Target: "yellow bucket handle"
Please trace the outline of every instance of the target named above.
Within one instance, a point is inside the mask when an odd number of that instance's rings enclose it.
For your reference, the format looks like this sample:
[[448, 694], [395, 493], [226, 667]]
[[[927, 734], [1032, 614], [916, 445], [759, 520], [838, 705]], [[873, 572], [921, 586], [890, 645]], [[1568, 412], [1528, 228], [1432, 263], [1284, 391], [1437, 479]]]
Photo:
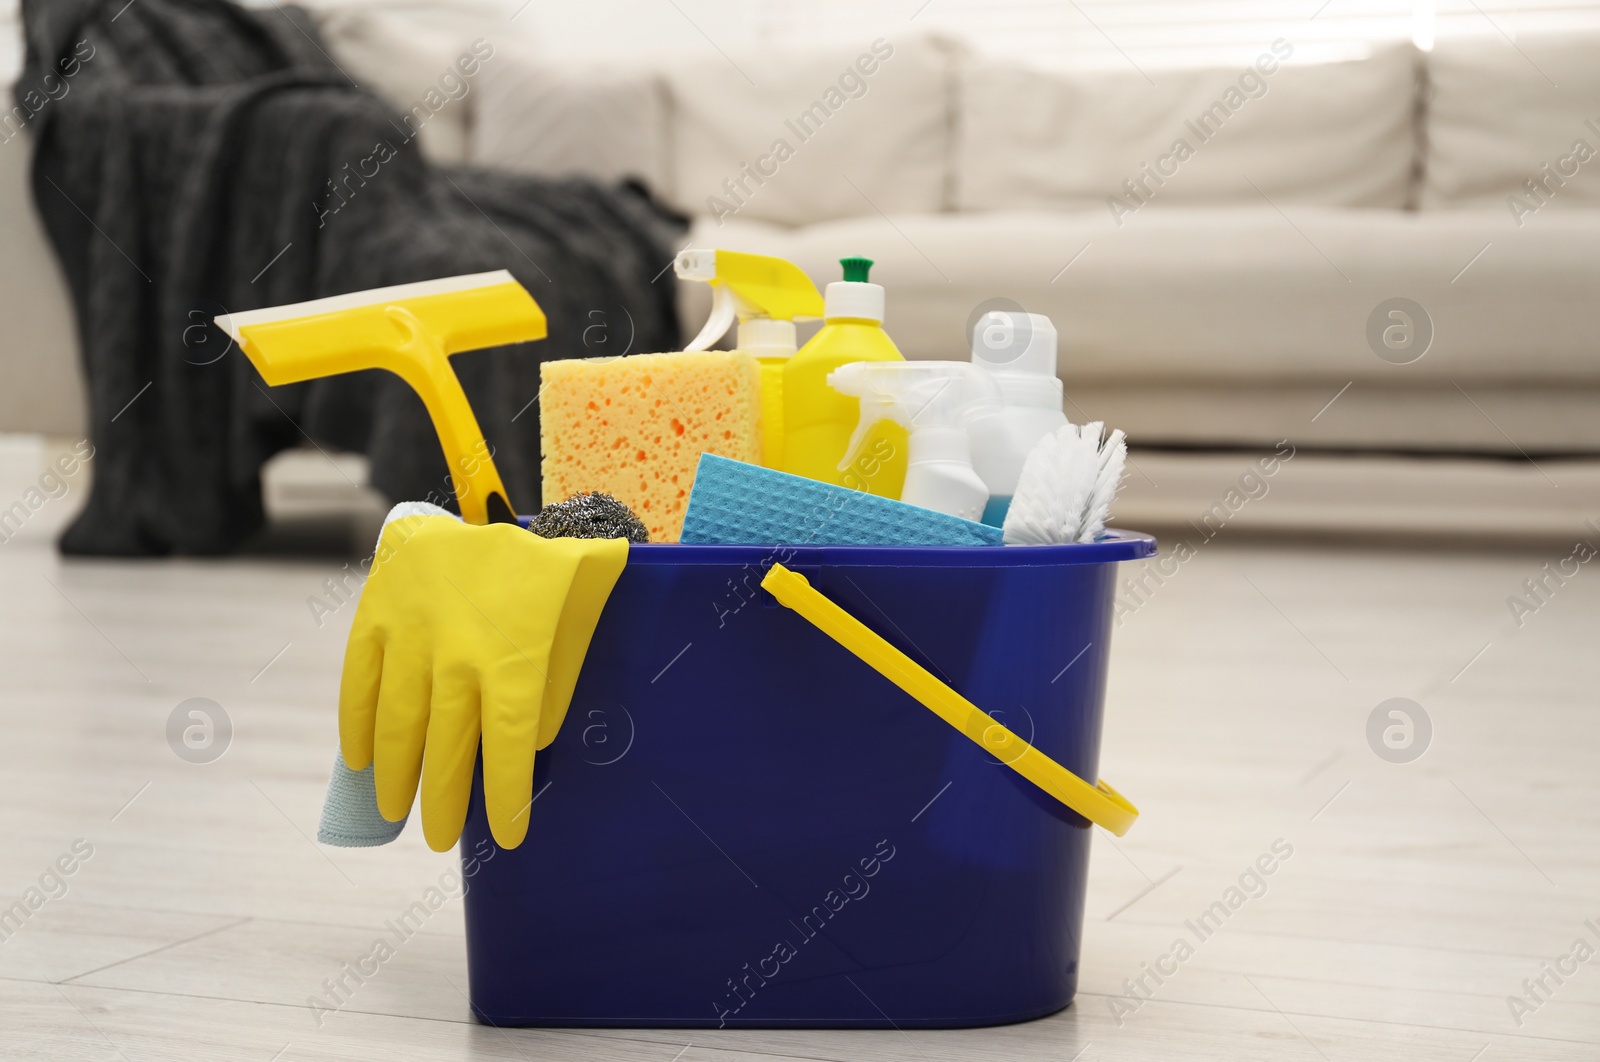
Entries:
[[1139, 810], [1104, 780], [1091, 785], [1029, 744], [904, 654], [812, 586], [805, 577], [774, 562], [761, 584], [783, 605], [790, 608], [1010, 768], [1077, 813], [1119, 837], [1126, 834], [1138, 816]]

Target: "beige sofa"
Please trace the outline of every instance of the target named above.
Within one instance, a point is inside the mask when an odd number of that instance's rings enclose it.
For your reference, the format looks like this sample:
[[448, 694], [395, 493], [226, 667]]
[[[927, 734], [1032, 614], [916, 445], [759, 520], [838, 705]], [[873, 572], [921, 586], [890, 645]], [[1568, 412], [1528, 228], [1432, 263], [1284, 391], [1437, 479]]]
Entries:
[[[912, 37], [815, 50], [728, 51], [727, 60], [573, 68], [496, 39], [496, 52], [430, 148], [434, 155], [535, 172], [643, 176], [695, 219], [691, 242], [790, 256], [822, 283], [836, 276], [838, 256], [867, 254], [889, 290], [889, 329], [909, 357], [964, 358], [968, 323], [986, 300], [1006, 300], [1056, 320], [1071, 416], [1110, 420], [1146, 444], [1261, 446], [1287, 437], [1303, 448], [1591, 455], [1600, 453], [1600, 369], [1595, 292], [1600, 281], [1600, 160], [1572, 162], [1575, 140], [1600, 147], [1600, 38], [1442, 40], [1430, 54], [1394, 44], [1350, 63], [1296, 64], [1289, 42], [1265, 42], [1257, 62], [1207, 71], [1053, 73], [972, 55], [945, 41]], [[58, 276], [26, 207], [24, 150], [0, 144], [0, 308], [8, 333], [0, 368], [0, 430], [81, 431], [70, 332]], [[425, 85], [477, 31], [411, 33], [355, 14], [329, 26], [336, 54], [358, 77], [406, 105], [409, 80]], [[686, 328], [693, 331], [705, 309], [702, 291], [685, 290]]]
[[[802, 264], [819, 283], [835, 277], [839, 255], [868, 254], [890, 291], [889, 329], [910, 357], [963, 358], [968, 325], [984, 300], [1006, 299], [1056, 319], [1071, 414], [1109, 419], [1145, 443], [1258, 444], [1291, 437], [1308, 446], [1502, 453], [1600, 451], [1600, 373], [1593, 292], [1600, 276], [1600, 159], [1556, 187], [1547, 175], [1582, 137], [1600, 150], [1600, 109], [1600, 37], [1553, 40], [1443, 40], [1430, 55], [1406, 45], [1381, 46], [1362, 61], [1297, 66], [1288, 42], [1269, 43], [1250, 66], [1184, 71], [1070, 73], [1030, 70], [928, 40], [893, 41], [870, 75], [840, 79], [872, 43], [826, 53], [731, 53], [726, 63], [666, 65], [650, 74], [562, 74], [512, 55], [487, 77], [475, 116], [473, 154], [483, 161], [540, 172], [634, 172], [649, 177], [695, 219], [693, 242], [781, 254]], [[630, 91], [633, 117], [660, 114], [660, 136], [643, 138], [630, 167], [514, 135], [536, 115], [546, 129], [582, 128], [593, 143], [614, 142], [609, 115]], [[1402, 297], [1423, 308], [1410, 333], [1384, 304]], [[1546, 180], [1545, 205], [1512, 212], [1506, 197], [1537, 205], [1522, 183]]]

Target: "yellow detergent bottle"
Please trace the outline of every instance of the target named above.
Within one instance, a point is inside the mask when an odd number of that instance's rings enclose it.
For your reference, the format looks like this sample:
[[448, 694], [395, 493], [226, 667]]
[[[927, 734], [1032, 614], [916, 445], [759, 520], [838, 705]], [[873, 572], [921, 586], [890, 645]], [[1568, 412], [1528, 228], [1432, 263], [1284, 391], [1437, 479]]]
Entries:
[[760, 366], [762, 463], [772, 469], [783, 469], [784, 415], [783, 388], [784, 370], [798, 349], [794, 319], [822, 317], [824, 300], [809, 277], [794, 264], [779, 258], [721, 250], [689, 249], [679, 252], [674, 265], [679, 278], [709, 283], [713, 291], [713, 310], [702, 330], [684, 349], [689, 352], [708, 349], [724, 336], [737, 317], [738, 327], [736, 350], [755, 356]]
[[836, 391], [827, 382], [828, 375], [841, 366], [852, 362], [903, 361], [903, 356], [883, 328], [884, 288], [867, 280], [872, 261], [864, 258], [842, 258], [844, 281], [827, 284], [823, 327], [783, 369], [784, 422], [783, 471], [898, 500], [907, 471], [908, 433], [899, 425], [885, 419], [873, 427], [847, 468], [839, 469], [861, 415], [859, 399]]

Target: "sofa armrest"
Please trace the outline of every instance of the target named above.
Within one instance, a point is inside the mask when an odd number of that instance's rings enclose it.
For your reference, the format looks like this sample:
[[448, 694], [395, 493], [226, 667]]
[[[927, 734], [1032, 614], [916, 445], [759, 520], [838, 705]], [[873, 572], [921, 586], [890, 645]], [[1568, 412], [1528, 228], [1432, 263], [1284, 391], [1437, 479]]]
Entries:
[[0, 432], [22, 432], [79, 437], [85, 432], [85, 395], [76, 330], [69, 290], [34, 206], [31, 187], [32, 141], [26, 130], [0, 145], [0, 320], [6, 323], [0, 338]]

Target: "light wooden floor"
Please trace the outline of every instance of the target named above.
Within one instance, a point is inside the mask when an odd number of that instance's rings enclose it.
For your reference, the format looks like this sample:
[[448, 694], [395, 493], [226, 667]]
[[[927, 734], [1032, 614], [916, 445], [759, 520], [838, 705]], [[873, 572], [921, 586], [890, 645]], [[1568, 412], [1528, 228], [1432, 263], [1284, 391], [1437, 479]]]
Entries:
[[[1253, 545], [1219, 536], [1128, 617], [1116, 636], [1103, 769], [1145, 812], [1127, 839], [1096, 838], [1080, 997], [1055, 1018], [1010, 1028], [948, 1032], [503, 1032], [468, 1020], [460, 909], [452, 903], [319, 1030], [304, 1003], [451, 863], [426, 849], [416, 828], [385, 850], [330, 850], [312, 843], [335, 736], [333, 699], [349, 609], [318, 629], [304, 604], [339, 563], [276, 558], [158, 563], [61, 562], [48, 544], [76, 498], [49, 501], [0, 552], [0, 675], [0, 905], [19, 899], [80, 837], [94, 848], [56, 897], [0, 946], [0, 1056], [22, 1059], [616, 1059], [661, 1062], [750, 1058], [1150, 1060], [1575, 1060], [1600, 1058], [1600, 956], [1577, 968], [1519, 1028], [1506, 1001], [1582, 938], [1600, 949], [1600, 561], [1586, 567], [1518, 629], [1505, 600], [1564, 550], [1450, 552]], [[1110, 1002], [1279, 837], [1294, 851], [1255, 898], [1119, 1025]], [[180, 761], [163, 736], [169, 712], [191, 696], [225, 705], [236, 731], [226, 755], [204, 767]], [[1404, 766], [1380, 760], [1365, 737], [1369, 713], [1391, 696], [1420, 701], [1435, 726], [1427, 754]], [[0, 509], [38, 479], [31, 450], [0, 450]]]

